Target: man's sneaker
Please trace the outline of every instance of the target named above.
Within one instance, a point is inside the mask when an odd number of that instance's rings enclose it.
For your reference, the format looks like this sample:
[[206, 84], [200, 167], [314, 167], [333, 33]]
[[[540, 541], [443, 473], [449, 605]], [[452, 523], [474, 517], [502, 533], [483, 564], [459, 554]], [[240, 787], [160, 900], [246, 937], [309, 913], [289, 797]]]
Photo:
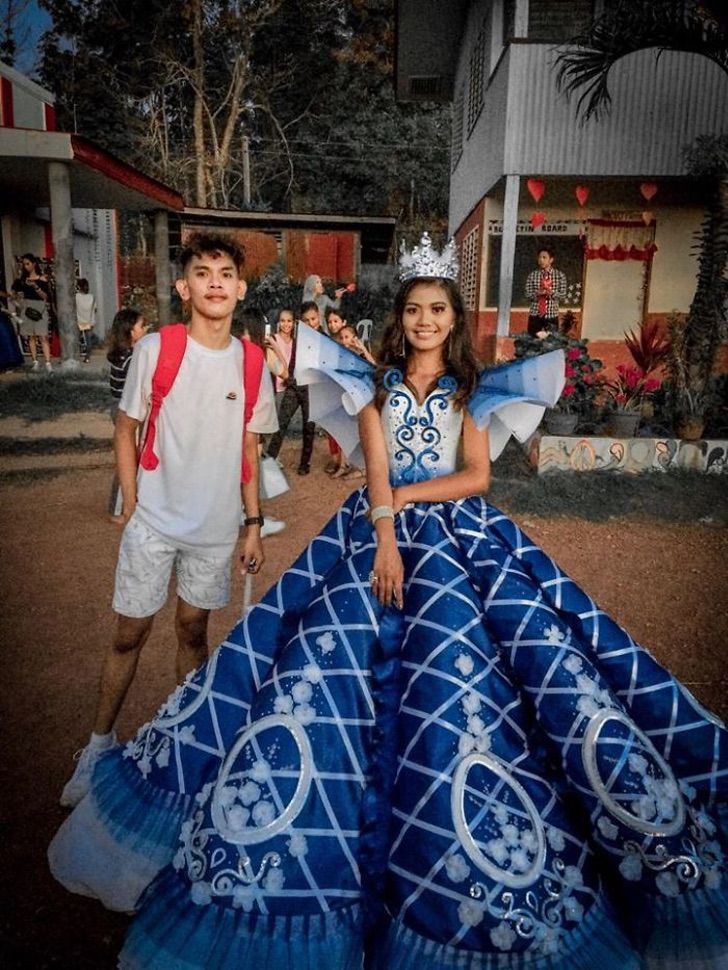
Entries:
[[261, 538], [279, 533], [286, 528], [286, 522], [272, 517], [264, 516], [264, 522], [260, 534]]
[[72, 776], [65, 786], [60, 797], [60, 805], [63, 807], [74, 808], [88, 793], [94, 768], [101, 755], [118, 746], [116, 734], [112, 732], [109, 742], [103, 746], [89, 744], [74, 755], [77, 764]]

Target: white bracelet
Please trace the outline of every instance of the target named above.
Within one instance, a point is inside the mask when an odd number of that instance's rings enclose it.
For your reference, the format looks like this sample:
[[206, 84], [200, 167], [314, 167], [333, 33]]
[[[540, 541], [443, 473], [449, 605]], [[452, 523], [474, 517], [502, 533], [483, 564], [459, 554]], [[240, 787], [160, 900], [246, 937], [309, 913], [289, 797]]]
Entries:
[[380, 519], [387, 518], [394, 520], [395, 517], [393, 508], [389, 506], [379, 506], [370, 510], [370, 519], [373, 525]]

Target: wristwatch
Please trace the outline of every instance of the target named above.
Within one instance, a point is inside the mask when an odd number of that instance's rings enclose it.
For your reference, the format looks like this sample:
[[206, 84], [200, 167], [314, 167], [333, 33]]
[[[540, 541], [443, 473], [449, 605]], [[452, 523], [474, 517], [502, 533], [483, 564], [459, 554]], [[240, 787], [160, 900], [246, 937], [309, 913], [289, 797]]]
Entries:
[[264, 518], [261, 514], [257, 516], [252, 516], [244, 518], [244, 525], [247, 526], [258, 525], [262, 527], [264, 523]]

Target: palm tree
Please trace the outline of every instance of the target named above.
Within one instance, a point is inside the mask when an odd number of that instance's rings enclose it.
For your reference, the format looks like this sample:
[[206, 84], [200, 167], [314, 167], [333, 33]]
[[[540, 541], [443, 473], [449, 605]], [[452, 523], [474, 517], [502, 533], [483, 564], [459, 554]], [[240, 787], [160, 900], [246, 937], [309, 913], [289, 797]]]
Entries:
[[668, 50], [696, 53], [709, 58], [728, 74], [728, 11], [724, 0], [617, 0], [602, 16], [595, 20], [585, 32], [560, 49], [557, 61], [557, 84], [565, 94], [570, 95], [583, 88], [577, 102], [578, 111], [585, 120], [593, 116], [597, 117], [609, 111], [611, 100], [608, 88], [608, 72], [618, 60], [636, 51], [654, 48], [659, 53]]
[[[665, 50], [690, 52], [709, 58], [728, 75], [728, 10], [725, 0], [618, 0], [582, 34], [560, 50], [557, 59], [557, 84], [568, 97], [579, 92], [577, 110], [582, 119], [599, 118], [610, 110], [611, 100], [608, 87], [609, 71], [620, 59], [638, 50], [655, 49], [658, 57]], [[688, 315], [683, 342], [685, 386], [681, 401], [683, 410], [706, 410], [707, 404], [706, 389], [711, 377], [724, 323], [725, 273], [728, 260], [728, 136], [703, 136], [685, 153], [688, 173], [708, 180], [712, 188], [707, 213], [699, 234], [699, 267], [696, 290]]]

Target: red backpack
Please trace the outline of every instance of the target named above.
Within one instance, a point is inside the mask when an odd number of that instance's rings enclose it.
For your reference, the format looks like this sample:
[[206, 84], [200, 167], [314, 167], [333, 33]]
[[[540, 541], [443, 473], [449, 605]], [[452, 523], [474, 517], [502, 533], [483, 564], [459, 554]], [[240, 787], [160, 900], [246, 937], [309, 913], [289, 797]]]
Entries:
[[[155, 470], [159, 464], [159, 459], [154, 450], [157, 419], [164, 399], [171, 389], [177, 376], [185, 352], [187, 341], [187, 327], [183, 324], [173, 324], [160, 327], [160, 353], [152, 380], [151, 406], [148, 418], [143, 442], [140, 449], [139, 464], [146, 470]], [[247, 339], [244, 344], [243, 384], [244, 400], [243, 434], [251, 417], [258, 398], [264, 360], [263, 351]], [[243, 450], [241, 477], [242, 482], [249, 481], [250, 473]]]

